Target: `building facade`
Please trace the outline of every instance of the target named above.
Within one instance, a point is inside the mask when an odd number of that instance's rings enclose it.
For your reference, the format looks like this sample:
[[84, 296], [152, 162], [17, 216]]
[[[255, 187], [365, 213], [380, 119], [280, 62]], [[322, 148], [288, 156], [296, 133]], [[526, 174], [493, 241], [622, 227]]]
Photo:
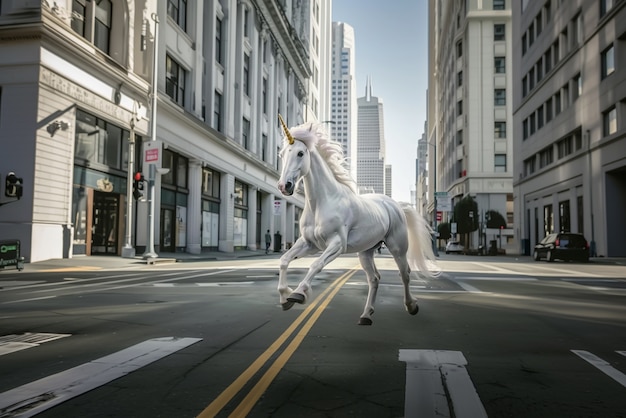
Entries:
[[[0, 154], [0, 172], [11, 171], [22, 179], [23, 195], [20, 200], [3, 196], [0, 220], [0, 236], [21, 241], [21, 253], [28, 261], [96, 254], [142, 253], [149, 247], [151, 224], [154, 229], [152, 245], [159, 251], [230, 251], [259, 248], [265, 230], [280, 233], [283, 249], [297, 238], [299, 214], [303, 205], [302, 196], [281, 197], [276, 187], [280, 166], [278, 152], [283, 140], [277, 116], [280, 112], [290, 126], [318, 117], [310, 97], [318, 99], [323, 88], [310, 86], [313, 59], [309, 53], [314, 29], [323, 27], [322, 18], [330, 19], [326, 1], [241, 1], [237, 0], [181, 1], [64, 0], [52, 2], [2, 2], [0, 18], [0, 145], [16, 152]], [[154, 181], [154, 193], [150, 197], [150, 182], [133, 181], [135, 175]], [[153, 156], [158, 156], [158, 170], [150, 170]], [[131, 190], [143, 186], [148, 190], [136, 190], [136, 201]]]
[[626, 256], [623, 238], [626, 234], [626, 221], [623, 216], [626, 206], [626, 1], [586, 0], [553, 1], [524, 1], [515, 9], [513, 24], [515, 82], [514, 86], [515, 224], [520, 236], [518, 243], [520, 252], [531, 254], [533, 246], [549, 233], [567, 231], [583, 233], [590, 243], [591, 256]]
[[372, 95], [371, 80], [367, 80], [365, 96], [357, 98], [358, 113], [357, 120], [357, 185], [360, 193], [372, 193], [385, 194], [385, 172], [386, 154], [384, 130], [383, 100]]
[[[432, 75], [429, 86], [427, 155], [433, 155], [428, 171], [433, 188], [427, 192], [433, 203], [428, 205], [429, 216], [433, 224], [437, 223], [433, 192], [446, 192], [452, 201], [452, 207], [464, 197], [471, 196], [477, 203], [478, 213], [471, 215], [480, 217], [481, 229], [469, 235], [469, 246], [474, 249], [501, 234], [499, 230], [486, 230], [482, 221], [487, 211], [497, 211], [506, 219], [508, 228], [502, 231], [501, 247], [509, 251], [516, 247], [513, 227], [512, 136], [512, 89], [513, 56], [511, 29], [511, 2], [503, 0], [484, 1], [476, 0], [459, 1], [436, 0], [430, 2], [431, 35], [434, 39], [429, 44], [429, 65]], [[442, 221], [452, 222], [452, 211], [443, 211]]]
[[332, 70], [331, 103], [330, 130], [332, 138], [342, 144], [347, 163], [353, 178], [356, 179], [357, 143], [356, 139], [357, 133], [357, 107], [355, 45], [354, 29], [349, 25], [342, 22], [333, 22], [332, 37]]

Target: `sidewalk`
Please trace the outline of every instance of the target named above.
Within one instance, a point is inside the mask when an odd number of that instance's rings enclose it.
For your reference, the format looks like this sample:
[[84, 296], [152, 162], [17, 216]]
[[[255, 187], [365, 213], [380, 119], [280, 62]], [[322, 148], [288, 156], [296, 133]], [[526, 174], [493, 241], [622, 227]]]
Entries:
[[23, 271], [62, 270], [75, 269], [86, 270], [93, 269], [93, 270], [137, 267], [164, 264], [182, 263], [223, 260], [233, 260], [245, 258], [255, 258], [264, 259], [273, 258], [278, 259], [282, 254], [282, 252], [271, 252], [266, 255], [264, 250], [239, 250], [231, 253], [221, 252], [204, 252], [200, 254], [192, 254], [181, 252], [172, 253], [170, 252], [160, 252], [158, 258], [150, 260], [143, 260], [141, 253], [132, 258], [125, 258], [113, 255], [75, 256], [71, 258], [61, 259], [52, 259], [31, 263], [25, 263]]

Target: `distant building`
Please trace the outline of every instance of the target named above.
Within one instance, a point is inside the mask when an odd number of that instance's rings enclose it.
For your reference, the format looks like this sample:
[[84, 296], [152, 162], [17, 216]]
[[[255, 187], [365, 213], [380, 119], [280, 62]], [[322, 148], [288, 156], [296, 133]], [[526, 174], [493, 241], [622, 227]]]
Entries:
[[549, 233], [562, 231], [581, 232], [590, 241], [592, 256], [626, 257], [626, 216], [626, 69], [624, 57], [626, 50], [626, 1], [569, 0], [561, 1], [524, 2], [515, 8], [512, 33], [513, 41], [514, 101], [511, 106], [514, 113], [514, 146], [515, 226], [520, 238], [516, 243], [520, 251], [530, 255], [536, 243]]
[[[434, 156], [428, 172], [438, 192], [446, 192], [452, 200], [452, 207], [464, 197], [471, 196], [476, 201], [479, 213], [475, 214], [482, 221], [486, 212], [492, 210], [498, 211], [507, 221], [508, 228], [502, 231], [502, 247], [509, 250], [516, 246], [513, 227], [512, 135], [513, 55], [511, 28], [511, 2], [502, 1], [478, 2], [438, 0], [430, 0], [429, 50], [429, 85], [428, 154]], [[482, 230], [469, 235], [469, 245], [474, 248], [494, 238], [498, 231]], [[428, 203], [429, 217], [434, 225], [436, 218], [434, 204]], [[450, 211], [443, 214], [443, 221], [451, 221]], [[429, 199], [436, 190], [429, 191]]]
[[385, 190], [384, 194], [385, 194], [390, 197], [392, 197], [392, 166], [390, 165], [385, 165]]
[[357, 99], [358, 111], [357, 159], [357, 183], [360, 193], [385, 193], [385, 145], [384, 128], [383, 105], [382, 99], [372, 96], [372, 92], [371, 79], [367, 80], [365, 96]]
[[347, 163], [353, 178], [356, 180], [357, 174], [357, 103], [355, 55], [355, 37], [353, 28], [348, 24], [340, 22], [333, 22], [332, 39], [332, 80], [331, 113], [329, 124], [332, 138], [342, 144]]

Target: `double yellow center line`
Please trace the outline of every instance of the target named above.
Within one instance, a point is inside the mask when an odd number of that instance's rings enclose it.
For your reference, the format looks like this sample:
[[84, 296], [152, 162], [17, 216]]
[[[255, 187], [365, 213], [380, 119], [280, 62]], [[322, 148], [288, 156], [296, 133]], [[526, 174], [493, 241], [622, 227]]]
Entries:
[[239, 392], [297, 330], [301, 323], [308, 318], [306, 322], [283, 351], [231, 414], [230, 417], [243, 417], [248, 414], [302, 342], [304, 338], [342, 286], [356, 273], [357, 269], [352, 269], [337, 279], [327, 288], [308, 306], [279, 338], [274, 341], [266, 351], [262, 354], [227, 388], [210, 404], [199, 414], [197, 418], [207, 418], [216, 416]]

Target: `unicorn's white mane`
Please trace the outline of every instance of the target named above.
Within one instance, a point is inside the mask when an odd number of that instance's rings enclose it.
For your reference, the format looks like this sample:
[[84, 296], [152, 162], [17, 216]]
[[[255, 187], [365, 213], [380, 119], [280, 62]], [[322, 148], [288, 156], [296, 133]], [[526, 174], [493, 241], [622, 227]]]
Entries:
[[[310, 151], [315, 148], [327, 164], [337, 181], [345, 185], [356, 194], [356, 183], [345, 166], [346, 159], [341, 144], [331, 139], [321, 123], [306, 123], [289, 129], [294, 139], [298, 140], [304, 143]], [[283, 151], [289, 144], [286, 137], [283, 143]]]

